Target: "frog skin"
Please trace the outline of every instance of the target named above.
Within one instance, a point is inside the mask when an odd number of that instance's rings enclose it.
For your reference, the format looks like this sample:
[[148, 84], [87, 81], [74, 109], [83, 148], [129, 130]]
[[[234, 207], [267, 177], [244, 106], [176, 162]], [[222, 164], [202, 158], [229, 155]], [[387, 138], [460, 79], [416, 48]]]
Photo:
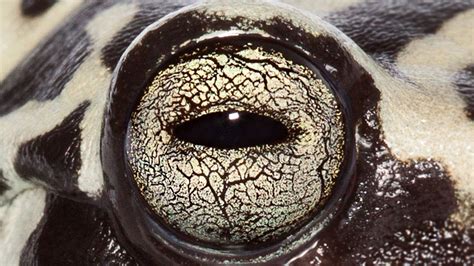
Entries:
[[[122, 265], [185, 264], [286, 264], [290, 265], [384, 263], [431, 263], [472, 265], [474, 261], [474, 168], [474, 1], [363, 1], [359, 0], [325, 1], [290, 0], [281, 2], [244, 1], [238, 4], [227, 1], [196, 2], [187, 0], [89, 1], [10, 0], [0, 3], [0, 247], [0, 265], [51, 265], [118, 264]], [[350, 102], [350, 131], [354, 137], [352, 167], [343, 192], [333, 202], [337, 207], [319, 229], [289, 246], [259, 256], [240, 258], [238, 250], [231, 256], [205, 251], [186, 252], [163, 240], [153, 242], [150, 235], [158, 234], [144, 227], [133, 228], [140, 218], [126, 215], [121, 206], [133, 208], [134, 202], [119, 189], [121, 183], [111, 177], [120, 167], [116, 161], [114, 133], [111, 123], [120, 112], [113, 91], [119, 75], [129, 66], [117, 67], [141, 52], [140, 43], [133, 39], [146, 37], [144, 32], [194, 10], [200, 10], [195, 23], [187, 26], [194, 29], [207, 26], [206, 14], [216, 14], [231, 24], [246, 16], [263, 20], [261, 30], [270, 35], [284, 33], [294, 38], [302, 37], [302, 48], [324, 54], [329, 51], [330, 56], [321, 56], [329, 78], [346, 88], [346, 95]], [[293, 21], [311, 22], [293, 25], [292, 30], [283, 27], [290, 16]], [[320, 46], [306, 47], [303, 40], [315, 40]]]

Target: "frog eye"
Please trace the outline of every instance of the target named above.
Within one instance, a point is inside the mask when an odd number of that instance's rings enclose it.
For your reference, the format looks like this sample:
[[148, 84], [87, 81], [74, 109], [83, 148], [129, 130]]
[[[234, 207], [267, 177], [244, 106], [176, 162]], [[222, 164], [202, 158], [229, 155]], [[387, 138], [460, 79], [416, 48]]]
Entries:
[[127, 156], [134, 178], [142, 195], [158, 217], [171, 227], [186, 235], [201, 241], [222, 245], [243, 245], [279, 239], [284, 237], [309, 219], [320, 209], [331, 194], [343, 160], [344, 140], [343, 116], [336, 97], [320, 74], [296, 60], [306, 62], [293, 53], [294, 60], [289, 60], [280, 52], [273, 49], [264, 50], [265, 43], [249, 40], [243, 45], [234, 44], [238, 39], [224, 41], [209, 40], [213, 47], [196, 47], [191, 51], [178, 56], [177, 61], [160, 69], [145, 91], [131, 117], [128, 139], [130, 143]]
[[[148, 27], [126, 51], [116, 69], [103, 136], [102, 156], [105, 173], [109, 183], [109, 197], [118, 221], [126, 229], [123, 233], [136, 245], [160, 257], [167, 256], [162, 249], [184, 256], [191, 253], [198, 257], [227, 260], [231, 258], [243, 262], [256, 256], [287, 253], [300, 245], [297, 240], [304, 235], [307, 240], [315, 235], [338, 209], [350, 180], [354, 150], [353, 135], [348, 101], [340, 87], [345, 79], [335, 79], [335, 74], [350, 72], [352, 64], [339, 60], [340, 65], [323, 65], [321, 61], [342, 56], [344, 52], [333, 38], [318, 38], [295, 26], [293, 21], [262, 20], [257, 18], [233, 19], [218, 12], [209, 14], [198, 8], [184, 11]], [[291, 28], [299, 33], [287, 39], [284, 28]], [[284, 9], [282, 16], [275, 15], [276, 20], [291, 17]], [[305, 47], [318, 48], [318, 53], [308, 52]]]

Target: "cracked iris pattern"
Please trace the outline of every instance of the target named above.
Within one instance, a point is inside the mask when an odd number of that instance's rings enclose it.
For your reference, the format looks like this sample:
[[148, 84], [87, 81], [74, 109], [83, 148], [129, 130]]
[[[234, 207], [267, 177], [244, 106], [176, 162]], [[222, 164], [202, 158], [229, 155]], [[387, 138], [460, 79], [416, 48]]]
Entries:
[[[335, 96], [320, 76], [306, 66], [286, 58], [282, 53], [248, 44], [239, 47], [227, 46], [212, 50], [198, 49], [191, 53], [182, 55], [179, 60], [160, 71], [145, 91], [132, 116], [129, 129], [127, 155], [134, 179], [143, 197], [159, 218], [172, 228], [202, 242], [221, 245], [238, 245], [274, 241], [283, 238], [306, 222], [321, 209], [333, 190], [344, 156], [344, 126], [342, 113]], [[252, 112], [278, 120], [288, 128], [289, 138], [282, 143], [233, 149], [220, 149], [188, 143], [173, 136], [173, 127], [182, 123], [210, 113], [229, 111], [227, 110]]]

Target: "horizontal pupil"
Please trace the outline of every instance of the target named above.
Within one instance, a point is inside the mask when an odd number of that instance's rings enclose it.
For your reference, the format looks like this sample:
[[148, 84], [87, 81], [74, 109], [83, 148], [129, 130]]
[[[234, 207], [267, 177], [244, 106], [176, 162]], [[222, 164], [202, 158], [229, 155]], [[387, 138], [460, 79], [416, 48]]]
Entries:
[[227, 111], [221, 112], [211, 113], [185, 122], [178, 125], [173, 129], [173, 135], [182, 141], [214, 148], [225, 149], [233, 149], [280, 143], [284, 142], [288, 137], [288, 130], [282, 123], [270, 117], [243, 111]]

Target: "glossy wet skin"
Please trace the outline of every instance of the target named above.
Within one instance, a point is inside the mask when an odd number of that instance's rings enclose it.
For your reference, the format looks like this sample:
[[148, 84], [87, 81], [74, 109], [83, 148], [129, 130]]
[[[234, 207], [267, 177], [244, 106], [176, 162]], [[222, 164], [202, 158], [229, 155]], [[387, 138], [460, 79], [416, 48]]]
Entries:
[[[472, 31], [461, 27], [473, 18], [471, 3], [416, 4], [400, 3], [387, 8], [380, 4], [349, 3], [333, 7], [323, 6], [319, 7], [300, 1], [297, 5], [322, 17], [344, 33], [339, 32], [317, 19], [312, 21], [322, 33], [319, 37], [303, 26], [287, 30], [284, 22], [291, 13], [284, 13], [276, 23], [260, 23], [260, 28], [274, 37], [283, 32], [311, 53], [330, 81], [342, 92], [351, 112], [347, 121], [357, 142], [352, 144], [356, 152], [347, 189], [333, 203], [332, 216], [320, 223], [323, 229], [308, 237], [301, 234], [302, 244], [291, 246], [289, 253], [270, 252], [269, 262], [322, 263], [392, 262], [409, 262], [422, 260], [432, 262], [472, 262], [472, 144], [468, 141], [473, 131], [471, 94], [472, 67]], [[66, 262], [80, 263], [86, 260], [92, 263], [121, 262], [133, 264], [140, 262], [197, 262], [201, 259], [222, 258], [219, 254], [183, 254], [158, 240], [150, 241], [147, 225], [133, 230], [132, 218], [123, 216], [122, 206], [139, 211], [146, 209], [146, 202], [137, 197], [120, 198], [125, 183], [114, 177], [122, 168], [116, 160], [121, 140], [101, 138], [101, 121], [106, 116], [105, 125], [116, 120], [112, 128], [129, 118], [117, 110], [134, 110], [134, 105], [115, 106], [128, 101], [118, 93], [107, 98], [113, 70], [127, 47], [144, 28], [170, 12], [178, 9], [182, 4], [90, 3], [61, 30], [32, 54], [27, 49], [10, 45], [13, 52], [1, 73], [0, 102], [0, 133], [2, 137], [0, 172], [3, 226], [0, 237], [7, 264], [16, 262], [48, 264]], [[141, 57], [137, 49], [136, 63], [155, 60], [151, 53], [141, 53], [152, 58]], [[138, 77], [144, 69], [131, 67], [125, 76]], [[58, 3], [45, 12], [66, 11], [68, 7]], [[427, 43], [431, 50], [450, 56], [424, 55]], [[33, 25], [50, 13], [41, 13], [27, 22]], [[205, 27], [199, 18], [191, 24], [196, 31]], [[236, 12], [227, 12], [224, 17], [231, 21]], [[19, 15], [16, 21], [24, 24], [23, 17]], [[238, 250], [232, 260], [239, 262]], [[383, 10], [389, 10], [398, 16], [386, 14]], [[49, 38], [40, 34], [31, 38]], [[103, 168], [107, 182], [104, 188]], [[26, 224], [20, 229], [14, 224]]]

